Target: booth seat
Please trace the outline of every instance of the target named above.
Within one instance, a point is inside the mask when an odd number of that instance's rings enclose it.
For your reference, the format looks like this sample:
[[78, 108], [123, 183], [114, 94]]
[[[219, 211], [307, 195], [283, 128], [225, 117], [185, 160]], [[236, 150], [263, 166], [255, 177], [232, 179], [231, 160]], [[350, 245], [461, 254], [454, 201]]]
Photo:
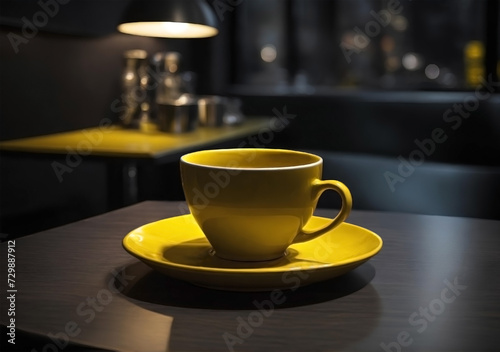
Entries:
[[[350, 188], [353, 198], [353, 208], [363, 210], [376, 210], [417, 213], [435, 215], [475, 217], [481, 218], [500, 219], [500, 167], [490, 166], [463, 165], [426, 161], [419, 163], [415, 160], [354, 153], [342, 153], [323, 150], [305, 150], [321, 156], [324, 161], [323, 179], [333, 179], [341, 181]], [[320, 198], [319, 207], [329, 207], [336, 208], [340, 207], [340, 198], [333, 192], [327, 192]]]

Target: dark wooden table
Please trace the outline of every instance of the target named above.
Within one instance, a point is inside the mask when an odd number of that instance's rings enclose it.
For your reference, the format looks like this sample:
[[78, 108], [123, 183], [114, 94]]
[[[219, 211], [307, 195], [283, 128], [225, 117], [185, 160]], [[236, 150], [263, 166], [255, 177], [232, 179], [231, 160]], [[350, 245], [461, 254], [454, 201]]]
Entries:
[[[270, 292], [242, 293], [210, 290], [166, 277], [151, 270], [122, 249], [121, 240], [129, 231], [146, 223], [182, 214], [186, 209], [183, 203], [167, 202], [145, 202], [130, 207], [15, 240], [15, 306], [16, 348], [32, 351], [89, 350], [76, 344], [118, 351], [164, 351], [168, 348], [174, 351], [498, 351], [500, 343], [500, 222], [490, 220], [377, 212], [353, 211], [348, 221], [374, 231], [384, 239], [384, 246], [379, 254], [355, 270], [339, 278], [284, 292], [279, 304], [270, 305]], [[8, 309], [7, 264], [8, 241], [1, 244], [2, 262], [2, 303], [1, 324], [9, 325]], [[4, 327], [2, 338], [3, 346], [14, 347], [4, 341], [10, 339]], [[330, 216], [330, 211], [318, 210], [317, 215]]]

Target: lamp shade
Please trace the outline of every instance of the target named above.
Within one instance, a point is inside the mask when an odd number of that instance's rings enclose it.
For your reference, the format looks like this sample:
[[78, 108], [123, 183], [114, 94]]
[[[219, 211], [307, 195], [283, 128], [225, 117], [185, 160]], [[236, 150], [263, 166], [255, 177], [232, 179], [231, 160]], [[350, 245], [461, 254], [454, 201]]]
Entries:
[[123, 19], [118, 26], [118, 30], [124, 33], [143, 36], [173, 38], [201, 38], [214, 36], [218, 33], [216, 17], [209, 5], [203, 0], [132, 0], [124, 15]]

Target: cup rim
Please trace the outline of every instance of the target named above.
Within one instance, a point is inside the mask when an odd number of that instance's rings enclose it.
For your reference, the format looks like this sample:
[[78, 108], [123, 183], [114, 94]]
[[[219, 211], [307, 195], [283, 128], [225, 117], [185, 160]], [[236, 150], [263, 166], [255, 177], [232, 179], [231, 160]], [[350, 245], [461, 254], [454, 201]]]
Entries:
[[[319, 155], [306, 152], [287, 149], [261, 148], [228, 148], [224, 149], [216, 149], [200, 150], [182, 155], [180, 159], [183, 163], [198, 167], [214, 169], [227, 170], [261, 171], [292, 170], [313, 167], [322, 164], [323, 160]], [[263, 152], [261, 151], [270, 152], [281, 152], [293, 154], [301, 154], [316, 158], [318, 159], [313, 162], [304, 164], [288, 166], [264, 167], [248, 167], [208, 165], [189, 161], [186, 160], [187, 157], [195, 154], [219, 152], [238, 152], [240, 151], [247, 152], [252, 151]]]

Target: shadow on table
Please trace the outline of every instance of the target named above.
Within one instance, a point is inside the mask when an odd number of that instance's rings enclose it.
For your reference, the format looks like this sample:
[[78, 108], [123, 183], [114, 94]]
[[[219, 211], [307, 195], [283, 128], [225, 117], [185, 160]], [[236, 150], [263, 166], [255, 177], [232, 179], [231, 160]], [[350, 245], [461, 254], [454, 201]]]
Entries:
[[[135, 278], [124, 288], [120, 282], [115, 281], [115, 286], [120, 288], [122, 295], [135, 300], [166, 306], [205, 309], [221, 309], [230, 310], [255, 309], [254, 301], [263, 301], [270, 298], [270, 292], [238, 292], [217, 290], [196, 286], [189, 283], [166, 276], [151, 269], [140, 261], [129, 265], [122, 270], [129, 277]], [[288, 308], [314, 304], [334, 300], [351, 294], [368, 285], [375, 276], [375, 268], [369, 263], [365, 263], [351, 272], [329, 280], [293, 289], [283, 290], [283, 297], [287, 297], [284, 303], [276, 306], [276, 308]]]
[[[283, 290], [281, 298], [287, 298], [280, 304], [270, 305], [271, 292], [236, 292], [217, 290], [200, 287], [168, 277], [151, 269], [142, 262], [136, 262], [121, 269], [128, 277], [133, 278], [121, 292], [127, 298], [135, 304], [153, 312], [173, 316], [175, 321], [172, 327], [170, 345], [171, 350], [199, 351], [201, 346], [205, 346], [207, 350], [236, 350], [240, 347], [248, 351], [262, 351], [274, 346], [273, 350], [300, 351], [308, 351], [312, 349], [362, 351], [366, 350], [357, 346], [370, 334], [379, 323], [381, 304], [376, 288], [371, 283], [377, 272], [371, 263], [365, 263], [347, 274], [325, 281], [312, 284], [293, 290]], [[247, 333], [243, 337], [244, 324], [247, 328]], [[115, 286], [120, 287], [120, 283], [116, 281]]]

